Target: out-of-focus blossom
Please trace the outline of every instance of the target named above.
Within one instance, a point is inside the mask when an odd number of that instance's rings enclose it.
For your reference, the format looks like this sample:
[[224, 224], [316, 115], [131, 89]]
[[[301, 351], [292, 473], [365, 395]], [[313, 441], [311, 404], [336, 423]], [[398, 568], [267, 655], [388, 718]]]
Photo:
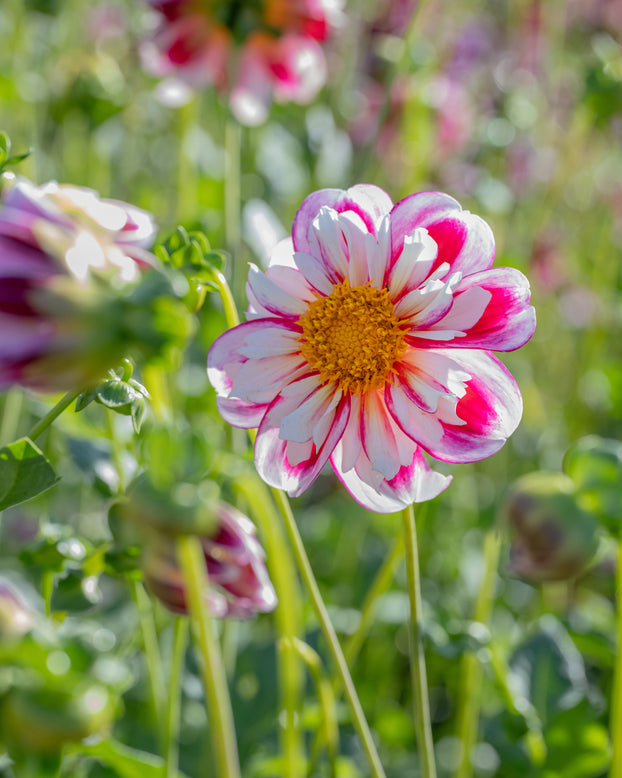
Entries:
[[[162, 347], [167, 333], [152, 331], [147, 300], [143, 300], [144, 314], [123, 297], [125, 290], [133, 288], [143, 271], [155, 267], [157, 261], [147, 250], [155, 235], [155, 227], [149, 214], [125, 203], [102, 199], [92, 190], [52, 182], [38, 187], [24, 179], [5, 177], [0, 206], [0, 390], [18, 384], [41, 390], [65, 390], [85, 386], [102, 376], [108, 368], [115, 366], [136, 341], [143, 338], [146, 349]], [[141, 333], [142, 323], [148, 328]]]
[[511, 574], [535, 582], [573, 579], [581, 574], [593, 558], [598, 546], [599, 519], [579, 507], [574, 494], [575, 488], [572, 479], [563, 473], [539, 471], [521, 477], [511, 486], [502, 508], [502, 515], [510, 526], [512, 537], [510, 552], [509, 570]]
[[218, 394], [218, 408], [228, 423], [245, 428], [259, 427], [255, 447], [255, 465], [266, 482], [297, 497], [312, 484], [328, 461], [354, 498], [369, 509], [384, 512], [396, 511], [413, 502], [432, 499], [448, 486], [450, 478], [431, 470], [423, 452], [448, 462], [473, 462], [497, 452], [521, 420], [522, 397], [511, 375], [489, 350], [510, 351], [523, 345], [535, 331], [535, 313], [529, 302], [529, 283], [518, 270], [492, 267], [495, 243], [489, 226], [445, 193], [429, 192], [412, 195], [394, 205], [383, 189], [361, 184], [348, 190], [326, 189], [314, 193], [304, 201], [294, 220], [292, 237], [277, 245], [266, 273], [251, 265], [248, 282], [249, 320], [223, 334], [210, 348], [207, 373]]
[[258, 4], [227, 2], [212, 5], [191, 0], [146, 0], [159, 15], [156, 28], [151, 38], [142, 44], [141, 53], [144, 67], [155, 75], [179, 79], [196, 89], [213, 86], [222, 93], [228, 93], [232, 112], [240, 122], [250, 126], [258, 125], [266, 120], [272, 100], [305, 104], [311, 101], [325, 83], [327, 72], [322, 44], [339, 19], [340, 11], [337, 0], [265, 0]]
[[[214, 512], [215, 528], [214, 533], [200, 537], [209, 580], [209, 588], [205, 595], [212, 613], [219, 617], [248, 618], [258, 613], [272, 611], [277, 603], [276, 595], [265, 566], [265, 554], [256, 537], [254, 525], [247, 517], [226, 503], [218, 503]], [[188, 613], [184, 580], [174, 555], [174, 550], [166, 536], [160, 535], [156, 541], [148, 545], [144, 555], [143, 568], [146, 583], [151, 592], [170, 610], [177, 613]]]

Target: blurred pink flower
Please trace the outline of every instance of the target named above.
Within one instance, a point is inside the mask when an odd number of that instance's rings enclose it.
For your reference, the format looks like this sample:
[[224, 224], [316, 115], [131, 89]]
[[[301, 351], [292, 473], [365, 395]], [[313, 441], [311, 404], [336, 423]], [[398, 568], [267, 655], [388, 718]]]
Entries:
[[[276, 595], [265, 566], [265, 554], [255, 535], [255, 527], [245, 515], [226, 503], [219, 503], [215, 513], [216, 528], [214, 534], [200, 537], [210, 585], [209, 590], [205, 593], [213, 614], [219, 617], [248, 618], [258, 613], [272, 611], [277, 603]], [[148, 547], [143, 562], [143, 569], [147, 586], [171, 611], [179, 613], [188, 613], [183, 575], [176, 562], [170, 543], [161, 536], [160, 541]]]
[[174, 76], [197, 90], [208, 85], [229, 94], [231, 111], [242, 124], [255, 126], [266, 120], [272, 100], [305, 104], [313, 99], [326, 81], [326, 64], [321, 42], [325, 41], [339, 17], [338, 0], [266, 0], [256, 9], [244, 3], [228, 2], [212, 8], [195, 0], [147, 0], [159, 15], [159, 22], [151, 39], [142, 43], [141, 52], [144, 67], [159, 77]]
[[386, 192], [372, 185], [358, 185], [346, 191], [326, 188], [307, 197], [294, 220], [292, 237], [277, 245], [266, 273], [251, 265], [248, 282], [250, 320], [224, 333], [213, 344], [208, 357], [208, 375], [217, 392], [221, 415], [234, 426], [257, 429], [255, 465], [266, 482], [297, 497], [312, 484], [328, 461], [353, 497], [367, 508], [381, 512], [398, 511], [410, 503], [433, 498], [447, 487], [451, 479], [430, 469], [423, 452], [448, 462], [472, 462], [495, 454], [518, 425], [522, 411], [521, 395], [511, 375], [489, 350], [510, 351], [523, 345], [534, 334], [535, 320], [527, 279], [514, 268], [492, 268], [495, 241], [487, 223], [466, 211], [449, 195], [433, 192], [413, 194], [394, 205]]
[[82, 386], [91, 378], [99, 376], [121, 356], [116, 350], [108, 351], [107, 331], [95, 331], [83, 314], [97, 302], [91, 279], [96, 274], [118, 288], [136, 279], [141, 268], [150, 267], [155, 258], [146, 250], [155, 236], [155, 226], [147, 212], [121, 202], [101, 199], [94, 191], [78, 187], [57, 185], [54, 181], [38, 187], [26, 180], [5, 176], [0, 205], [0, 391], [15, 383], [38, 389], [61, 390]]

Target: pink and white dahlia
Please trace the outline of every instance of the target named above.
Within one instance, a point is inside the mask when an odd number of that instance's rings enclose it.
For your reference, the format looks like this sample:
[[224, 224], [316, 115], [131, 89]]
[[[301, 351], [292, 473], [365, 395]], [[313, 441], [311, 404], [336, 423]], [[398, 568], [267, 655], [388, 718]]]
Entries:
[[[155, 227], [149, 214], [125, 203], [102, 199], [93, 191], [79, 187], [59, 185], [53, 182], [38, 187], [24, 179], [4, 177], [0, 205], [0, 390], [16, 384], [44, 390], [64, 390], [83, 387], [117, 363], [132, 340], [122, 329], [121, 290], [135, 282], [143, 269], [151, 268], [157, 260], [146, 250], [155, 236]], [[141, 315], [132, 326], [144, 320]]]
[[228, 93], [232, 112], [241, 123], [251, 126], [257, 125], [266, 120], [272, 100], [305, 104], [314, 98], [326, 81], [326, 64], [321, 43], [326, 40], [339, 15], [338, 3], [334, 0], [263, 0], [258, 3], [233, 1], [212, 4], [197, 0], [146, 0], [159, 15], [154, 35], [141, 46], [142, 61], [147, 70], [160, 77], [175, 77], [196, 90], [211, 85], [223, 93]]
[[294, 220], [292, 237], [277, 245], [266, 273], [251, 265], [248, 282], [249, 320], [224, 333], [213, 344], [208, 357], [208, 375], [218, 394], [219, 413], [232, 425], [257, 429], [255, 467], [267, 483], [297, 497], [314, 482], [327, 461], [358, 503], [377, 512], [396, 512], [409, 504], [433, 498], [446, 488], [452, 478], [431, 470], [424, 454], [449, 462], [473, 462], [496, 453], [519, 424], [523, 401], [513, 377], [490, 350], [509, 351], [521, 347], [534, 333], [535, 319], [527, 278], [514, 268], [493, 268], [494, 238], [485, 220], [464, 210], [450, 195], [434, 192], [415, 193], [394, 205], [386, 192], [373, 185], [358, 185], [346, 191], [326, 188], [307, 197]]

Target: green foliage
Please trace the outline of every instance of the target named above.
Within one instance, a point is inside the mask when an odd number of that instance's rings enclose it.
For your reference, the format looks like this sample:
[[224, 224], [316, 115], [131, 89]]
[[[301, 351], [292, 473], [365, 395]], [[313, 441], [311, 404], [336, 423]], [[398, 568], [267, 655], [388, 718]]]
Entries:
[[59, 480], [51, 464], [38, 447], [29, 438], [22, 438], [0, 449], [0, 511], [28, 500], [54, 486]]

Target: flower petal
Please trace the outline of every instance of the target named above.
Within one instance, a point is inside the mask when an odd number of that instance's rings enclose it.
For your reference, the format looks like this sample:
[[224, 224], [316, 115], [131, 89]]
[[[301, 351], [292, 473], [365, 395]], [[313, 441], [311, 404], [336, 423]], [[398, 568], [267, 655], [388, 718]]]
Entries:
[[460, 283], [456, 289], [454, 307], [459, 306], [463, 298], [478, 289], [487, 294], [489, 301], [482, 313], [470, 327], [463, 321], [460, 327], [465, 333], [465, 337], [455, 342], [448, 343], [447, 346], [490, 349], [500, 351], [512, 351], [524, 345], [532, 336], [535, 330], [536, 322], [535, 310], [530, 304], [530, 287], [527, 278], [517, 269], [499, 267], [469, 276]]
[[302, 300], [284, 289], [275, 281], [251, 262], [248, 275], [247, 288], [250, 296], [264, 310], [269, 311], [272, 316], [280, 316], [297, 319], [306, 311], [307, 306], [305, 300]]
[[[413, 402], [409, 405], [403, 400], [408, 399], [404, 386], [389, 386], [386, 393], [387, 407], [405, 432], [424, 447], [433, 456], [447, 462], [471, 462], [483, 459], [497, 452], [516, 428], [522, 415], [522, 399], [515, 381], [501, 362], [491, 352], [465, 349], [458, 352], [435, 350], [436, 355], [455, 358], [456, 362], [472, 377], [463, 383], [466, 390], [457, 402], [449, 396], [439, 396], [437, 412], [425, 414]], [[439, 424], [442, 432], [439, 437]]]
[[334, 451], [330, 461], [339, 479], [355, 500], [369, 510], [381, 513], [399, 512], [414, 502], [420, 502], [432, 499], [446, 489], [452, 480], [452, 476], [445, 476], [431, 469], [421, 449], [417, 447], [409, 464], [400, 468], [394, 478], [380, 481], [375, 488], [358, 473], [365, 472], [362, 460], [357, 463], [357, 467], [346, 471], [343, 467], [343, 447], [341, 442]]
[[417, 228], [409, 235], [405, 236], [402, 250], [390, 269], [388, 283], [393, 301], [397, 301], [406, 294], [418, 288], [430, 275], [438, 254], [438, 247], [424, 228]]
[[438, 246], [438, 254], [434, 268], [445, 262], [450, 264], [450, 272], [460, 271], [465, 276], [472, 273], [490, 268], [494, 258], [494, 237], [488, 224], [481, 218], [467, 211], [463, 211], [459, 203], [453, 198], [446, 194], [438, 192], [422, 192], [405, 198], [396, 204], [391, 213], [392, 235], [392, 256], [393, 262], [397, 261], [403, 249], [406, 236], [411, 235], [416, 228], [424, 227]]
[[359, 184], [347, 190], [333, 189], [323, 189], [313, 193], [305, 199], [295, 217], [292, 230], [293, 239], [296, 250], [312, 253], [309, 238], [312, 225], [322, 206], [327, 206], [340, 213], [351, 211], [360, 217], [369, 231], [376, 235], [379, 226], [384, 216], [390, 212], [393, 206], [392, 200], [385, 191], [376, 186], [367, 184]]
[[[284, 419], [309, 402], [314, 406], [307, 417], [313, 417], [318, 413], [314, 397], [322, 388], [314, 377], [313, 383], [304, 377], [288, 385], [286, 395], [279, 395], [269, 407], [259, 427], [255, 444], [255, 465], [260, 476], [270, 485], [284, 490], [292, 497], [299, 496], [315, 481], [341, 437], [349, 416], [349, 398], [340, 398], [336, 406], [330, 393], [323, 394], [321, 398], [324, 404], [322, 413], [330, 420], [322, 429], [323, 440], [318, 437], [318, 445], [314, 441], [311, 448], [299, 442], [284, 440], [281, 436], [281, 424]], [[303, 461], [300, 456], [307, 456]]]

